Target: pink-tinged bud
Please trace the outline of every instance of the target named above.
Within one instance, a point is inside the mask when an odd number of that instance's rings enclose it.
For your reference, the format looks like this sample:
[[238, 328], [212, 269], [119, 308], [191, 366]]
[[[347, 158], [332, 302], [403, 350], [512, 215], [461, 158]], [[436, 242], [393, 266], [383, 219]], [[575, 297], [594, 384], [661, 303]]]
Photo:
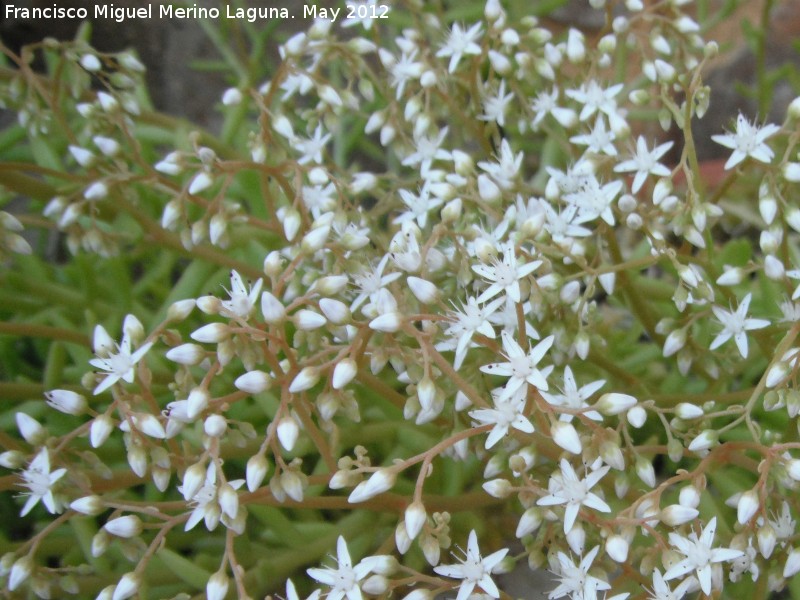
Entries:
[[332, 377], [332, 387], [337, 390], [344, 388], [349, 383], [353, 380], [357, 373], [357, 363], [351, 358], [348, 357], [341, 360], [334, 369]]
[[675, 408], [675, 413], [680, 419], [687, 420], [697, 419], [703, 416], [704, 412], [702, 408], [693, 404], [687, 403], [680, 403]]
[[75, 415], [81, 415], [86, 410], [87, 406], [85, 397], [72, 391], [66, 390], [53, 390], [45, 393], [45, 397], [49, 406], [66, 414]]
[[404, 516], [404, 520], [407, 534], [410, 539], [415, 539], [420, 532], [427, 521], [427, 514], [423, 503], [419, 501], [416, 501], [407, 507]]
[[507, 479], [497, 478], [484, 483], [482, 486], [485, 492], [493, 497], [500, 499], [506, 498], [513, 492], [513, 488], [511, 484]]
[[198, 387], [191, 390], [187, 399], [186, 411], [188, 419], [193, 420], [204, 411], [206, 410], [210, 399], [210, 395], [207, 389]]
[[214, 414], [207, 417], [204, 422], [204, 432], [209, 436], [215, 438], [221, 437], [227, 429], [227, 422], [225, 418], [220, 415]]
[[606, 553], [616, 562], [622, 564], [627, 560], [629, 547], [628, 542], [622, 536], [614, 534], [608, 537], [605, 544]]
[[417, 277], [409, 276], [407, 280], [409, 288], [417, 299], [424, 304], [429, 304], [435, 302], [439, 295], [439, 290], [434, 284], [426, 280]]
[[139, 535], [142, 531], [142, 523], [138, 516], [134, 515], [128, 515], [109, 520], [104, 526], [105, 530], [112, 535], [123, 538], [131, 538]]
[[399, 330], [402, 322], [400, 313], [393, 311], [381, 315], [372, 320], [369, 324], [370, 328], [377, 331], [387, 332], [391, 333]]
[[96, 495], [89, 495], [75, 500], [69, 504], [71, 509], [82, 514], [92, 516], [96, 515], [103, 511], [104, 507], [101, 498]]
[[26, 442], [33, 446], [37, 446], [42, 444], [47, 436], [47, 430], [35, 419], [26, 413], [20, 412], [16, 412], [16, 423], [21, 436], [25, 439]]
[[154, 415], [147, 413], [137, 413], [132, 416], [132, 420], [135, 427], [147, 436], [157, 439], [166, 439], [166, 433], [162, 424]]
[[90, 443], [93, 448], [98, 448], [103, 445], [110, 435], [114, 428], [113, 423], [110, 417], [106, 415], [100, 415], [92, 421], [90, 428]]
[[204, 484], [206, 477], [206, 466], [201, 462], [193, 464], [187, 468], [184, 474], [181, 491], [185, 500], [189, 501], [193, 498]]
[[261, 310], [265, 321], [270, 324], [277, 324], [284, 320], [286, 312], [283, 305], [274, 295], [267, 291], [262, 293], [261, 302]]
[[256, 454], [249, 459], [246, 466], [246, 481], [247, 487], [250, 492], [254, 492], [260, 487], [268, 472], [269, 468], [269, 464], [264, 455], [260, 454]]
[[699, 511], [696, 509], [678, 504], [674, 504], [668, 506], [662, 510], [659, 517], [662, 522], [669, 526], [674, 527], [687, 523], [695, 519], [699, 515]]
[[800, 572], [800, 548], [794, 548], [789, 552], [783, 571], [783, 577], [787, 579]]
[[737, 519], [739, 523], [743, 525], [749, 522], [759, 509], [760, 507], [760, 502], [758, 494], [756, 490], [752, 489], [741, 494], [737, 506]]
[[358, 503], [363, 502], [389, 490], [394, 485], [396, 478], [396, 472], [389, 469], [380, 469], [372, 474], [369, 479], [360, 483], [351, 493], [348, 498], [348, 502], [353, 503]]
[[235, 387], [240, 390], [252, 394], [257, 394], [266, 390], [270, 387], [272, 380], [271, 376], [264, 372], [260, 371], [250, 371], [238, 377], [234, 382]]
[[616, 415], [624, 412], [630, 409], [637, 404], [638, 400], [634, 397], [627, 394], [611, 392], [602, 395], [595, 405], [594, 408], [603, 414], [608, 415]]
[[280, 442], [284, 449], [290, 452], [294, 447], [299, 435], [299, 428], [295, 419], [290, 416], [284, 416], [279, 422], [277, 426], [277, 435]]
[[319, 371], [317, 367], [311, 366], [304, 367], [292, 381], [289, 387], [289, 393], [297, 393], [313, 388], [319, 380]]
[[167, 359], [179, 364], [188, 365], [197, 365], [205, 358], [206, 354], [205, 350], [198, 344], [187, 343], [170, 349], [166, 354]]
[[293, 315], [293, 320], [298, 329], [303, 330], [313, 330], [324, 326], [327, 322], [325, 317], [314, 311], [306, 309], [302, 309]]
[[771, 525], [768, 523], [761, 527], [760, 527], [757, 533], [757, 540], [760, 552], [765, 559], [769, 559], [774, 549], [777, 542], [777, 536], [775, 531]]
[[141, 581], [138, 575], [134, 572], [130, 572], [123, 575], [116, 587], [112, 596], [112, 600], [126, 600], [134, 595], [140, 587]]
[[211, 323], [200, 328], [191, 333], [190, 337], [196, 341], [203, 343], [218, 343], [226, 339], [230, 333], [229, 327], [225, 324], [221, 323]]
[[556, 421], [551, 426], [551, 433], [553, 441], [561, 448], [576, 455], [582, 453], [582, 445], [577, 432], [572, 424], [561, 421]]
[[708, 450], [718, 442], [718, 435], [716, 431], [712, 430], [705, 430], [695, 437], [689, 445], [688, 449], [693, 452], [702, 452]]
[[229, 579], [224, 572], [218, 571], [209, 578], [206, 588], [207, 600], [224, 600], [227, 594], [229, 586]]
[[218, 497], [219, 505], [223, 513], [232, 519], [236, 518], [239, 508], [239, 501], [237, 492], [231, 485], [230, 483], [225, 482], [219, 486], [218, 493]]
[[12, 592], [16, 590], [30, 577], [33, 567], [33, 560], [27, 555], [16, 560], [11, 568], [8, 580], [8, 589]]

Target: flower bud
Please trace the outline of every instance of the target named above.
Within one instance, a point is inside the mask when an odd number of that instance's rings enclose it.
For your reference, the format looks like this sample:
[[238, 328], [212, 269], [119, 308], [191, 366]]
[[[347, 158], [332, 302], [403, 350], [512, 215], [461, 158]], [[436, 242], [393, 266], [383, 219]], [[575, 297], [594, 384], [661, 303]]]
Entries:
[[349, 322], [351, 318], [351, 313], [349, 307], [341, 301], [329, 298], [322, 298], [319, 302], [319, 306], [326, 318], [334, 324], [339, 325]]
[[147, 436], [157, 439], [166, 439], [166, 433], [162, 424], [154, 415], [147, 413], [135, 413], [132, 417], [132, 422], [136, 428]]
[[741, 494], [737, 506], [737, 519], [739, 523], [743, 525], [749, 522], [756, 513], [760, 507], [760, 502], [758, 493], [754, 488]]
[[11, 568], [7, 583], [9, 591], [14, 591], [20, 587], [30, 576], [33, 568], [33, 560], [27, 555], [14, 562]]
[[212, 574], [207, 583], [206, 590], [207, 600], [224, 600], [227, 594], [229, 586], [229, 579], [223, 571], [219, 571], [213, 574]]
[[794, 548], [789, 552], [783, 571], [783, 577], [787, 579], [800, 572], [800, 548]]
[[407, 507], [404, 516], [404, 520], [407, 534], [410, 539], [415, 539], [420, 532], [427, 521], [427, 514], [424, 506], [421, 501], [416, 501]]
[[670, 332], [665, 341], [662, 354], [665, 358], [671, 356], [679, 351], [685, 346], [687, 338], [687, 328], [682, 328]]
[[432, 566], [438, 565], [440, 558], [441, 549], [438, 540], [432, 536], [425, 535], [420, 538], [419, 543], [427, 562]]
[[515, 534], [517, 538], [521, 538], [536, 531], [543, 521], [541, 509], [535, 506], [527, 509], [523, 514], [518, 523]]
[[607, 554], [616, 562], [621, 564], [627, 560], [629, 545], [627, 541], [622, 536], [614, 534], [610, 536], [606, 539], [605, 548]]
[[608, 415], [616, 415], [626, 411], [636, 405], [638, 401], [635, 397], [626, 394], [611, 392], [602, 395], [595, 405], [594, 408], [603, 414]]
[[269, 324], [276, 324], [281, 322], [285, 317], [285, 309], [283, 305], [274, 295], [267, 291], [263, 291], [261, 299], [261, 310], [265, 321]]
[[306, 309], [302, 309], [292, 316], [294, 322], [298, 329], [303, 330], [313, 330], [324, 326], [327, 322], [325, 317], [314, 311]]
[[104, 182], [100, 181], [93, 183], [86, 188], [84, 192], [84, 197], [86, 200], [93, 201], [105, 199], [108, 194], [108, 187]]
[[184, 474], [181, 490], [183, 496], [186, 501], [192, 500], [203, 485], [206, 478], [206, 466], [201, 462], [193, 464], [187, 468]]
[[247, 487], [250, 492], [256, 491], [261, 485], [269, 469], [269, 464], [264, 455], [262, 454], [257, 454], [249, 458], [246, 467], [246, 481]]
[[767, 373], [766, 380], [766, 387], [772, 388], [783, 382], [790, 372], [791, 368], [789, 364], [780, 360], [772, 366]]
[[225, 324], [221, 323], [210, 323], [196, 330], [190, 334], [190, 337], [196, 341], [203, 343], [218, 343], [226, 339], [230, 333], [229, 327]]
[[189, 186], [188, 191], [189, 194], [197, 194], [209, 188], [213, 184], [213, 180], [209, 174], [205, 171], [199, 171], [192, 180]]
[[311, 366], [307, 366], [302, 369], [295, 377], [290, 384], [288, 392], [293, 393], [297, 393], [313, 388], [319, 380], [319, 371], [317, 367]]
[[204, 431], [208, 436], [218, 438], [224, 434], [227, 428], [227, 422], [225, 418], [220, 415], [212, 414], [205, 419], [204, 424]]
[[391, 333], [399, 330], [402, 323], [400, 314], [395, 311], [390, 311], [375, 318], [369, 323], [369, 327], [374, 330]]
[[791, 182], [800, 182], [800, 163], [796, 162], [786, 162], [783, 167], [782, 172], [784, 179]]
[[90, 426], [90, 443], [93, 448], [98, 448], [103, 445], [110, 435], [114, 428], [113, 424], [109, 416], [104, 414], [105, 415], [100, 415], [93, 420]]
[[47, 431], [36, 419], [25, 413], [21, 412], [17, 412], [15, 416], [18, 430], [27, 443], [33, 446], [37, 446], [42, 444], [47, 436]]
[[627, 413], [626, 417], [630, 425], [637, 429], [641, 428], [646, 421], [647, 417], [647, 412], [642, 406], [638, 405], [630, 409]]
[[668, 506], [662, 510], [659, 517], [662, 522], [669, 526], [674, 527], [687, 523], [693, 520], [699, 515], [699, 511], [695, 508], [693, 508], [679, 504], [674, 504]]
[[757, 535], [757, 539], [759, 550], [765, 559], [769, 559], [774, 549], [777, 542], [777, 536], [775, 531], [771, 525], [768, 523], [758, 529]]
[[394, 485], [397, 475], [395, 471], [388, 469], [382, 468], [371, 475], [369, 479], [360, 483], [351, 493], [348, 498], [348, 502], [353, 504], [365, 501], [379, 494], [386, 492]]
[[572, 424], [561, 421], [555, 421], [551, 426], [551, 435], [554, 442], [563, 449], [574, 454], [581, 454], [582, 450], [582, 445], [577, 432]]
[[481, 174], [478, 178], [478, 192], [481, 199], [489, 204], [493, 204], [501, 200], [502, 194], [500, 187], [491, 179], [486, 174]]
[[655, 488], [656, 480], [654, 468], [652, 462], [640, 456], [636, 460], [635, 467], [637, 475], [640, 479], [642, 481], [651, 488]]
[[232, 519], [236, 518], [239, 508], [239, 500], [237, 492], [230, 483], [226, 482], [219, 486], [218, 491], [218, 499], [220, 508], [224, 514]]
[[134, 595], [139, 589], [141, 582], [140, 577], [134, 572], [130, 572], [123, 575], [116, 587], [112, 596], [112, 600], [126, 600]]
[[716, 431], [707, 429], [702, 432], [696, 437], [692, 441], [689, 445], [688, 449], [693, 452], [707, 451], [718, 442], [718, 435]]
[[675, 413], [681, 420], [690, 420], [699, 418], [703, 416], [704, 412], [702, 408], [693, 404], [687, 403], [679, 403], [675, 408]]
[[186, 299], [184, 300], [176, 301], [168, 309], [167, 317], [169, 321], [181, 321], [187, 318], [196, 305], [196, 301], [193, 299]]
[[493, 497], [500, 499], [508, 497], [513, 491], [511, 483], [507, 480], [502, 478], [498, 478], [485, 482], [482, 486], [485, 492]]
[[277, 429], [277, 435], [280, 442], [284, 449], [290, 452], [294, 447], [299, 435], [299, 428], [295, 419], [290, 416], [285, 416], [278, 422]]
[[272, 381], [271, 376], [263, 371], [254, 370], [246, 373], [238, 377], [234, 382], [235, 387], [250, 394], [258, 394], [268, 389]]
[[202, 347], [196, 344], [187, 343], [170, 349], [166, 354], [167, 359], [182, 365], [197, 365], [205, 358], [206, 352]]
[[186, 409], [187, 417], [189, 420], [193, 420], [204, 411], [205, 411], [210, 400], [210, 395], [207, 389], [201, 387], [197, 387], [192, 389], [188, 395]]
[[134, 515], [128, 515], [109, 520], [103, 527], [108, 533], [117, 537], [126, 538], [131, 538], [139, 535], [142, 530], [142, 523], [138, 516]]
[[380, 596], [386, 592], [389, 588], [389, 584], [387, 578], [382, 575], [373, 575], [364, 580], [360, 585], [361, 589], [367, 594], [373, 596]]
[[357, 373], [357, 363], [351, 358], [348, 357], [341, 360], [334, 369], [332, 377], [332, 387], [337, 390], [341, 389], [353, 380]]
[[49, 406], [64, 413], [72, 415], [80, 415], [86, 410], [87, 406], [86, 400], [84, 396], [68, 390], [53, 390], [45, 393], [45, 397]]
[[25, 464], [26, 460], [25, 454], [19, 451], [13, 450], [0, 453], [0, 466], [9, 469], [19, 469]]
[[439, 290], [434, 284], [426, 280], [417, 277], [409, 276], [407, 280], [409, 288], [417, 299], [424, 304], [429, 304], [435, 302], [439, 295]]

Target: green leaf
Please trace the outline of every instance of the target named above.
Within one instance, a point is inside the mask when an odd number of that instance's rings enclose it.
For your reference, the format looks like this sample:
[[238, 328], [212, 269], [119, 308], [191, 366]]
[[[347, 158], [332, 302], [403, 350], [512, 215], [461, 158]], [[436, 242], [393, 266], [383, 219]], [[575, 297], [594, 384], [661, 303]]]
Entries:
[[155, 557], [161, 560], [172, 573], [180, 579], [198, 590], [204, 589], [211, 573], [198, 566], [192, 561], [167, 548], [163, 548], [155, 553]]

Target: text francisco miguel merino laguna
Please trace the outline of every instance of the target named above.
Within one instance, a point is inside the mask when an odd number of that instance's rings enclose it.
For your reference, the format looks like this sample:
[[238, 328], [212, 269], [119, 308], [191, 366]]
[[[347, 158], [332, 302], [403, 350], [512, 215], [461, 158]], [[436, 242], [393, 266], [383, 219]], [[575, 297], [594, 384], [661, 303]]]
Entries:
[[[267, 7], [257, 8], [237, 8], [226, 4], [222, 8], [212, 7], [200, 7], [194, 4], [190, 7], [178, 7], [168, 4], [148, 4], [136, 7], [108, 4], [98, 4], [86, 7], [66, 7], [57, 5], [29, 8], [21, 7], [10, 4], [5, 4], [4, 15], [6, 19], [112, 19], [118, 22], [122, 22], [128, 19], [218, 19], [222, 18], [247, 20], [251, 22], [264, 19], [283, 19], [296, 17], [286, 8]], [[319, 17], [334, 20], [339, 16], [340, 8], [321, 8], [314, 5], [302, 4], [302, 18], [315, 18]]]

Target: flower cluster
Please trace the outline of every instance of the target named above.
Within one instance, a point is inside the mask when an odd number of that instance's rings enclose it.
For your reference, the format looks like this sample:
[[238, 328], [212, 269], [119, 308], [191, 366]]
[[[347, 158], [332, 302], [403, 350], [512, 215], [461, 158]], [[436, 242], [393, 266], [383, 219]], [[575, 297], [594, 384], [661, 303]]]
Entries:
[[[791, 103], [784, 124], [757, 124], [744, 117], [713, 140], [730, 151], [727, 182], [713, 190], [698, 162], [690, 123], [709, 108], [702, 70], [718, 48], [701, 37], [687, 2], [589, 1], [608, 18], [602, 32], [550, 30], [544, 21], [490, 0], [467, 22], [453, 21], [431, 3], [348, 2], [359, 18], [342, 24], [320, 18], [280, 46], [281, 63], [257, 89], [232, 88], [223, 95], [224, 133], [152, 139], [155, 120], [136, 101], [141, 65], [129, 55], [103, 55], [77, 42], [60, 47], [63, 66], [49, 82], [57, 107], [20, 58], [19, 73], [0, 93], [34, 139], [47, 127], [67, 127], [65, 178], [42, 205], [44, 221], [60, 232], [83, 273], [87, 252], [104, 268], [136, 266], [124, 319], [102, 293], [92, 298], [93, 340], [61, 333], [56, 339], [81, 347], [48, 371], [45, 400], [22, 406], [0, 461], [27, 497], [19, 513], [50, 519], [0, 559], [0, 576], [10, 592], [27, 587], [40, 596], [89, 593], [75, 575], [95, 571], [91, 594], [114, 600], [131, 598], [147, 585], [154, 595], [205, 589], [208, 598], [256, 597], [285, 587], [287, 600], [300, 598], [291, 577], [313, 598], [401, 597], [428, 600], [442, 593], [500, 598], [503, 572], [549, 568], [554, 577], [549, 599], [622, 599], [643, 589], [654, 599], [717, 594], [744, 584], [779, 591], [800, 568], [795, 526], [800, 469], [798, 369], [800, 210], [794, 204], [800, 172], [797, 152], [800, 99]], [[50, 334], [68, 318], [46, 305], [36, 335]], [[31, 252], [12, 216], [1, 231], [19, 252]], [[71, 532], [82, 542], [61, 555], [48, 549]], [[62, 79], [72, 73], [93, 73], [104, 89], [91, 91], [88, 78]], [[85, 296], [74, 293], [61, 299], [76, 312]], [[335, 567], [314, 566], [335, 546]], [[454, 541], [466, 540], [466, 550], [446, 554]]]

